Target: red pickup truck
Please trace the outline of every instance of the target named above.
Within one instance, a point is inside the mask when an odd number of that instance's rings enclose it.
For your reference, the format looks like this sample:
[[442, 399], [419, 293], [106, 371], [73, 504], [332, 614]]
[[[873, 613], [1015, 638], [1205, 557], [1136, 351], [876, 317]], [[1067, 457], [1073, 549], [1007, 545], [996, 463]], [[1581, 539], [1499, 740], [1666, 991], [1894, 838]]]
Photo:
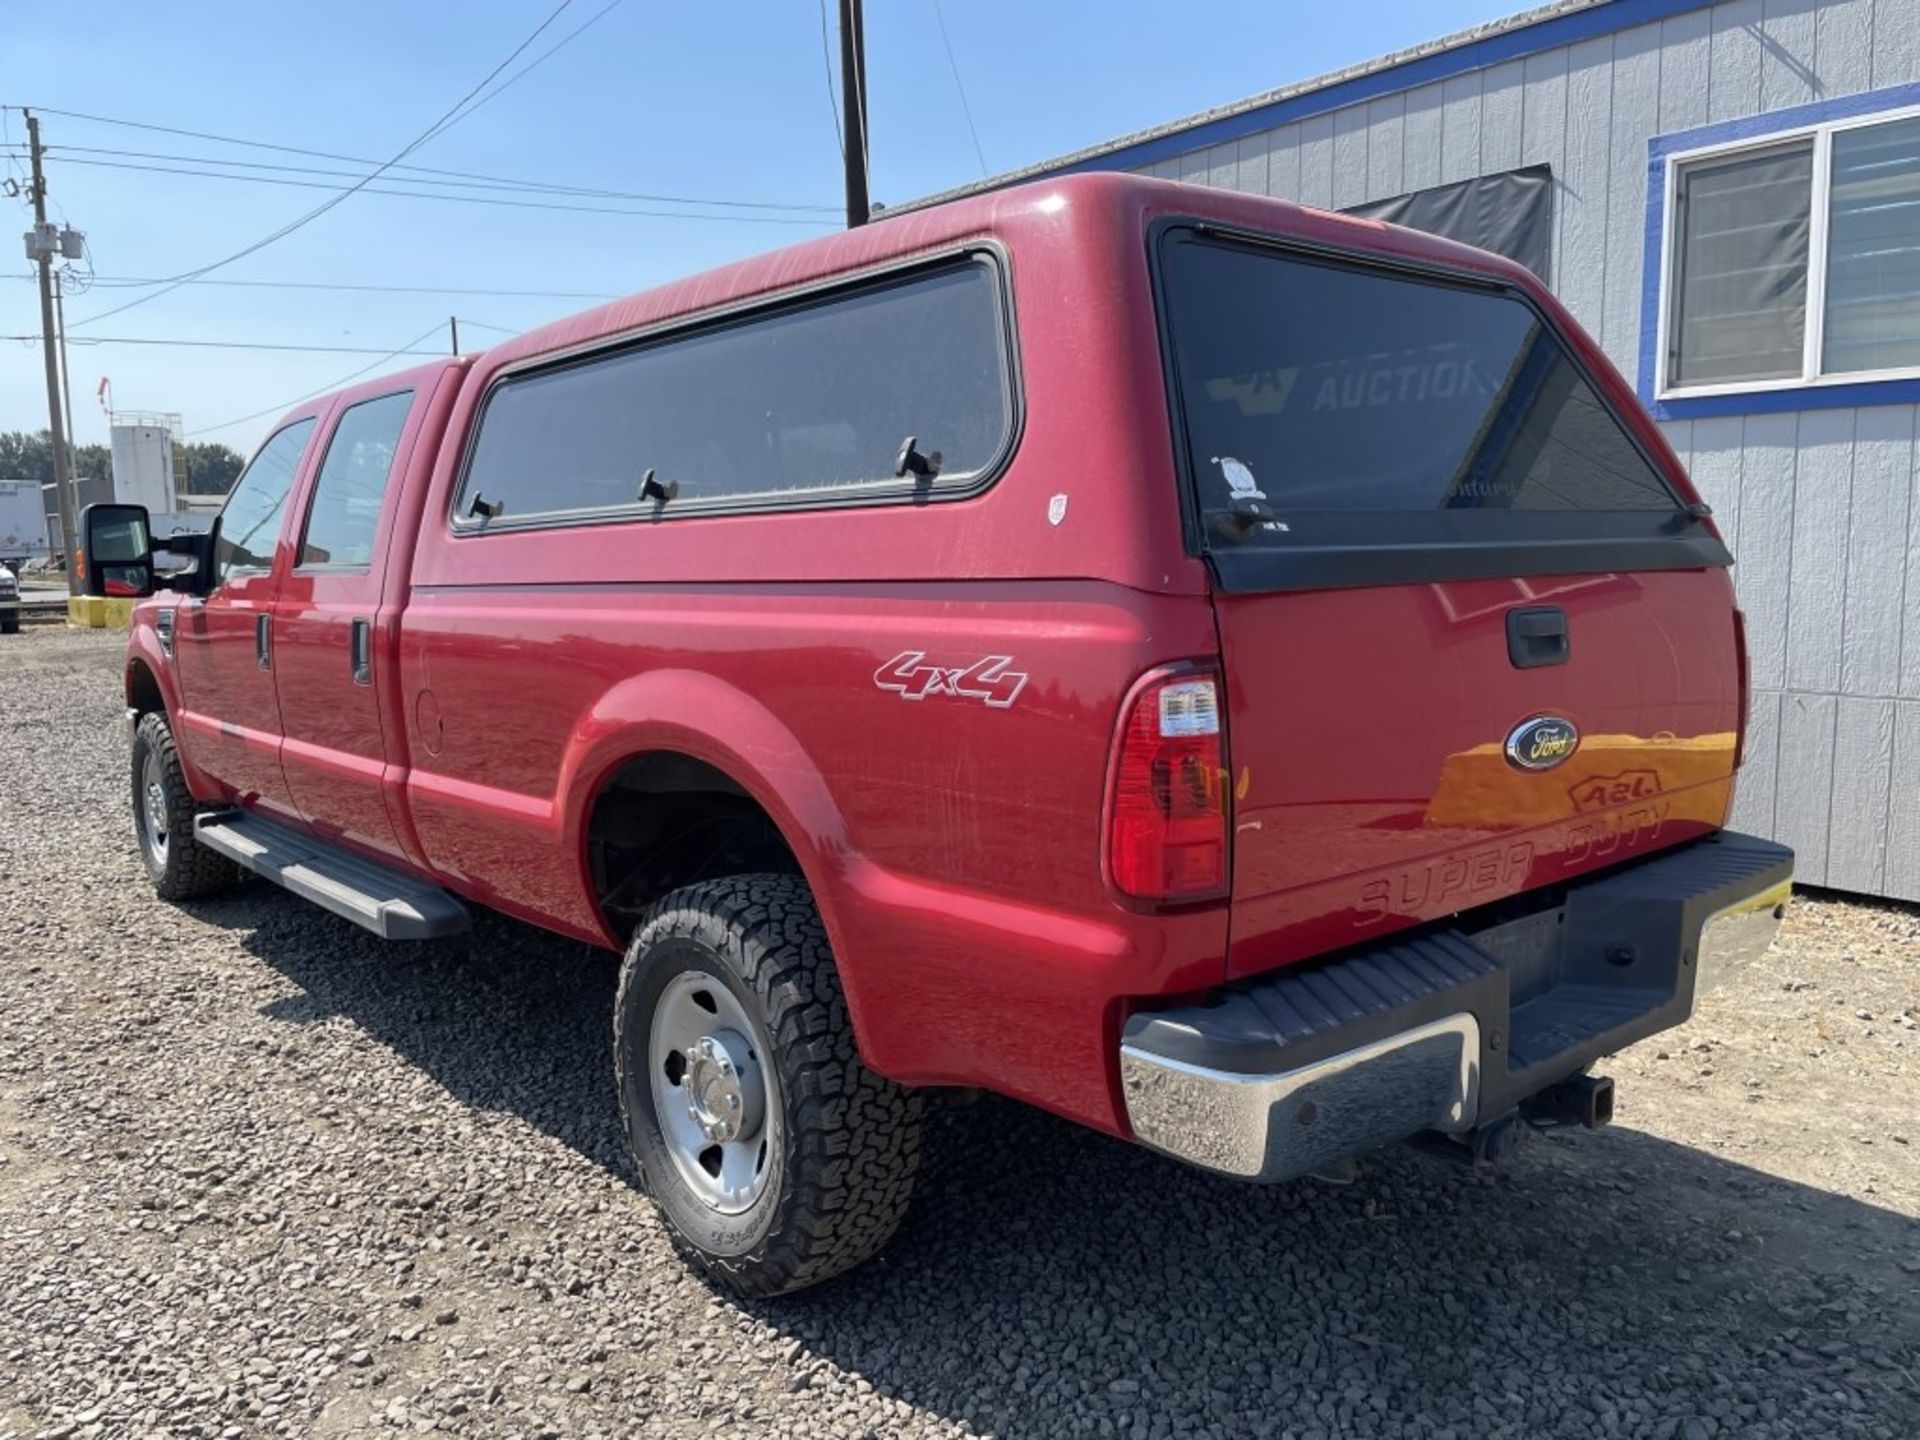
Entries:
[[612, 1037], [619, 1097], [642, 1179], [689, 1254], [739, 1291], [776, 1294], [824, 1280], [873, 1254], [896, 1227], [914, 1184], [922, 1090], [983, 1086], [1208, 1168], [1262, 1182], [1344, 1170], [1364, 1151], [1408, 1139], [1465, 1160], [1496, 1155], [1524, 1121], [1604, 1124], [1612, 1096], [1594, 1061], [1687, 1017], [1703, 981], [1765, 948], [1788, 892], [1791, 852], [1724, 831], [1744, 726], [1746, 656], [1722, 541], [1673, 454], [1603, 357], [1531, 274], [1492, 256], [1411, 232], [1256, 198], [1130, 177], [1088, 175], [968, 198], [738, 264], [549, 325], [487, 352], [374, 380], [295, 408], [254, 456], [209, 538], [169, 541], [185, 572], [157, 579], [141, 513], [97, 506], [87, 519], [89, 569], [140, 589], [125, 667], [139, 849], [162, 897], [206, 896], [252, 871], [394, 940], [452, 934], [480, 904], [625, 955]]

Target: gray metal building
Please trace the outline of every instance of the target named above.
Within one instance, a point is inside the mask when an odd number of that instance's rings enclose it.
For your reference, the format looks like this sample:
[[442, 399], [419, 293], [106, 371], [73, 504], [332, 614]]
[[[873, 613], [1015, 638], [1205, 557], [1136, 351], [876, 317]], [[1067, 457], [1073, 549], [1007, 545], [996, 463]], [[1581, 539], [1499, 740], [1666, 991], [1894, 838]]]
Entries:
[[[1205, 113], [987, 183], [1091, 169], [1124, 169], [1343, 209], [1385, 206], [1385, 215], [1502, 249], [1535, 266], [1640, 391], [1716, 512], [1737, 559], [1735, 578], [1750, 629], [1754, 706], [1734, 824], [1794, 845], [1803, 882], [1920, 901], [1920, 353], [1920, 0], [1572, 0]], [[1547, 168], [1534, 230], [1547, 254], [1511, 248], [1484, 201]]]

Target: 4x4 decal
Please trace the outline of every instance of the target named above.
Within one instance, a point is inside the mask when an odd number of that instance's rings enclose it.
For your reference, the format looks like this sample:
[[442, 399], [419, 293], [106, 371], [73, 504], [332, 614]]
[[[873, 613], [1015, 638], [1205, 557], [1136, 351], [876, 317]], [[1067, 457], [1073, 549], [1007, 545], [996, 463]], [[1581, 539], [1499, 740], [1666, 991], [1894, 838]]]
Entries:
[[909, 650], [888, 661], [875, 672], [874, 681], [880, 689], [899, 693], [903, 698], [916, 701], [940, 695], [980, 700], [992, 708], [1011, 707], [1028, 680], [1027, 673], [1011, 670], [1013, 656], [990, 656], [957, 666], [927, 663], [925, 651]]

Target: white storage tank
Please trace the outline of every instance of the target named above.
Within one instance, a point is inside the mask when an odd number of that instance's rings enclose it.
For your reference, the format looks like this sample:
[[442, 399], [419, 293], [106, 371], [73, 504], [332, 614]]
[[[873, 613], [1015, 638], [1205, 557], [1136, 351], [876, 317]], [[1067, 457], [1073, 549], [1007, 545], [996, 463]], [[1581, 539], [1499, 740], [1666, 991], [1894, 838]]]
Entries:
[[114, 496], [117, 502], [144, 505], [152, 514], [168, 513], [178, 510], [173, 416], [114, 413], [111, 426], [111, 455]]

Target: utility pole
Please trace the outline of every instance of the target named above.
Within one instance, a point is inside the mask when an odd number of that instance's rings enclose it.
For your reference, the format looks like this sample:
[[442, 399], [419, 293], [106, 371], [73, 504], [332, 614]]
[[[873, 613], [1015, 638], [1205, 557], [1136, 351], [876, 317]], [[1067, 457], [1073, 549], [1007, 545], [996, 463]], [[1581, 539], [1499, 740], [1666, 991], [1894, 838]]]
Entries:
[[25, 112], [29, 139], [34, 230], [28, 237], [28, 252], [37, 262], [42, 338], [49, 410], [49, 426], [65, 570], [70, 596], [79, 594], [79, 577], [74, 557], [79, 544], [61, 396], [53, 296], [52, 260], [58, 243], [56, 233], [46, 220], [46, 183], [43, 172], [43, 153], [38, 116]]
[[840, 0], [839, 9], [847, 223], [849, 229], [868, 223], [869, 215], [864, 39], [861, 0]]
[[451, 354], [457, 358], [460, 353], [457, 325], [457, 316], [449, 316]]
[[64, 287], [60, 282], [60, 275], [55, 275], [54, 296], [62, 395], [62, 407], [69, 460], [69, 473], [77, 495], [79, 476], [77, 462], [77, 446], [71, 408], [70, 359], [66, 339], [64, 316]]

